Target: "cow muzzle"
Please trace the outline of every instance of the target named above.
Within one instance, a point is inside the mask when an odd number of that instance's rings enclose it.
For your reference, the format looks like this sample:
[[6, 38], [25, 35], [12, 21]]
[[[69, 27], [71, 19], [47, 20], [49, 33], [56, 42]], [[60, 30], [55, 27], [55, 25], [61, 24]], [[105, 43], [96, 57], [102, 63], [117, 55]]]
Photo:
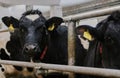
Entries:
[[40, 50], [38, 45], [34, 43], [35, 44], [27, 43], [26, 43], [24, 47], [24, 52], [29, 55], [32, 56], [37, 52], [41, 51]]

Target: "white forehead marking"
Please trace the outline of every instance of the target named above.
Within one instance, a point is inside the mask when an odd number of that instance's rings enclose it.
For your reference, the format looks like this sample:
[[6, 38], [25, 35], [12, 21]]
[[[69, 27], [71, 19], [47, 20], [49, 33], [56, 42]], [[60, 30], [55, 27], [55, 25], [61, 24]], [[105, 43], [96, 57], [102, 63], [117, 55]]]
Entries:
[[25, 17], [33, 21], [37, 19], [38, 17], [39, 19], [39, 15], [38, 14], [34, 15], [28, 15]]

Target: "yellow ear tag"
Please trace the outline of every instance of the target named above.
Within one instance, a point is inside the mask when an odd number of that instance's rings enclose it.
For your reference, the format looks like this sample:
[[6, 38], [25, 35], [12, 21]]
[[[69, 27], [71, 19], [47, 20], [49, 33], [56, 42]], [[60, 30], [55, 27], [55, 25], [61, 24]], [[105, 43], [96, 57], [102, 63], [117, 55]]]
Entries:
[[92, 36], [90, 35], [89, 31], [85, 31], [83, 34], [83, 38], [84, 37], [89, 40], [91, 41], [92, 40]]
[[14, 32], [14, 28], [12, 24], [11, 23], [8, 29], [10, 32]]
[[53, 31], [55, 27], [55, 25], [53, 23], [51, 27], [50, 25], [48, 28], [49, 31]]

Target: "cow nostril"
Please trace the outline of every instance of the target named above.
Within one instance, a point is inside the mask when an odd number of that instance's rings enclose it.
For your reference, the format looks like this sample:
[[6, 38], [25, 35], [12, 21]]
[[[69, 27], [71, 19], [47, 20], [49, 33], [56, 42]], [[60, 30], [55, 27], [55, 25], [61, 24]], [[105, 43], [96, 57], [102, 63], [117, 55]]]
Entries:
[[29, 50], [26, 46], [25, 48], [25, 52], [28, 52]]
[[36, 52], [38, 49], [39, 48], [35, 45], [29, 45], [25, 46], [25, 50], [24, 48], [25, 52]]
[[37, 51], [37, 47], [33, 47], [35, 48], [32, 50]]
[[1, 71], [4, 72], [6, 70], [3, 68], [1, 68]]

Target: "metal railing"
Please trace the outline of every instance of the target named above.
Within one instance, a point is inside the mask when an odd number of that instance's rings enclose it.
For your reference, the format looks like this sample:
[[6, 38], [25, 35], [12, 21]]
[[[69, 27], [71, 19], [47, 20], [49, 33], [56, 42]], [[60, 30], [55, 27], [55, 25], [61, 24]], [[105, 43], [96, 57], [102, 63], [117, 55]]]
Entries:
[[[114, 78], [112, 77], [120, 78], [120, 70], [108, 69], [97, 68], [85, 67], [75, 66], [59, 65], [52, 64], [38, 63], [32, 63], [24, 62], [10, 61], [0, 60], [0, 64], [9, 64], [19, 66], [29, 67], [40, 68], [55, 70], [70, 72], [75, 73], [86, 74], [97, 76], [110, 77]], [[88, 12], [87, 12], [80, 14], [69, 16], [64, 18], [64, 21], [69, 21], [70, 23], [68, 27], [68, 29], [70, 29], [73, 31], [71, 32], [69, 32], [70, 30], [68, 31], [69, 33], [67, 34], [70, 35], [68, 34], [72, 35], [74, 34], [74, 25], [73, 23], [75, 22], [70, 22], [70, 20], [79, 20], [87, 18], [95, 17], [109, 14], [114, 11], [119, 10], [120, 10], [120, 6], [114, 6], [112, 7], [101, 9], [96, 10]], [[69, 53], [73, 55], [71, 55], [67, 54], [71, 57], [67, 58], [70, 60], [68, 61], [69, 65], [75, 65], [74, 64], [74, 54], [73, 52], [75, 51], [74, 42], [74, 38], [75, 39], [73, 35], [72, 38], [69, 38], [72, 36], [68, 36], [68, 39], [71, 39], [71, 40], [67, 40], [70, 41], [72, 40], [73, 41], [73, 42], [69, 43], [71, 42], [68, 42], [69, 45], [67, 46], [72, 45], [73, 45], [72, 47], [72, 51], [68, 52]], [[72, 62], [71, 62], [71, 58], [72, 58]], [[70, 49], [70, 47], [67, 48]], [[73, 63], [71, 64], [70, 63]]]
[[116, 78], [120, 78], [120, 70], [109, 69], [97, 68], [88, 67], [74, 66], [62, 65], [50, 64], [40, 63], [36, 63], [24, 62], [12, 61], [0, 60], [0, 64], [14, 65], [19, 66], [28, 67], [32, 67], [38, 69], [40, 68], [54, 70], [62, 71], [65, 72], [63, 71], [68, 72], [77, 73], [89, 75], [100, 76], [105, 77]]
[[113, 11], [120, 10], [120, 5], [116, 5], [118, 6], [106, 7], [108, 8], [99, 9], [92, 11], [90, 11], [78, 14], [72, 15], [65, 17], [64, 18], [65, 21], [74, 20], [79, 20], [88, 18], [102, 16], [107, 15], [112, 13]]

